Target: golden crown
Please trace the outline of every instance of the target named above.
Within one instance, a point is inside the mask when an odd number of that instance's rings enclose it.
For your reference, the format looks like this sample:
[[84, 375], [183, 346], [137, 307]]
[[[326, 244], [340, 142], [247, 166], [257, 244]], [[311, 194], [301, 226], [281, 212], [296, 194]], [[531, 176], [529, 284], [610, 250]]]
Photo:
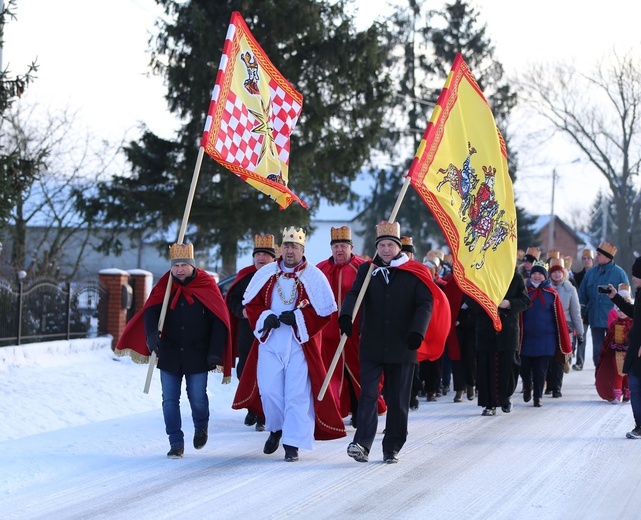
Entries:
[[400, 224], [397, 222], [380, 221], [376, 226], [376, 237], [379, 238], [385, 236], [390, 236], [400, 240]]
[[401, 244], [404, 246], [413, 246], [413, 241], [412, 237], [408, 236], [405, 236], [401, 237]]
[[176, 263], [182, 262], [194, 265], [194, 253], [193, 244], [190, 243], [186, 244], [181, 244], [175, 243], [169, 246], [170, 254], [170, 258], [172, 265]]
[[263, 236], [259, 235], [260, 234], [255, 234], [254, 239], [254, 249], [270, 249], [275, 251], [275, 237], [271, 234], [267, 234]]
[[338, 228], [331, 227], [330, 232], [332, 242], [336, 241], [347, 242], [351, 242], [352, 238], [351, 229], [346, 226], [342, 226]]
[[594, 258], [594, 252], [590, 249], [584, 249], [582, 252], [582, 258], [585, 257]]
[[306, 240], [306, 236], [305, 231], [301, 228], [296, 228], [292, 226], [283, 230], [282, 243], [288, 242], [291, 243], [296, 243], [305, 246]]
[[532, 256], [537, 260], [539, 260], [541, 252], [539, 248], [534, 246], [529, 246], [526, 251], [526, 255], [528, 255]]
[[620, 283], [618, 286], [618, 290], [619, 292], [623, 290], [628, 291], [626, 292], [630, 293], [631, 286], [625, 283]]
[[560, 257], [560, 251], [559, 251], [555, 249], [549, 249], [547, 255], [548, 255], [548, 259], [554, 258], [559, 259]]
[[614, 257], [617, 251], [617, 247], [616, 247], [610, 243], [605, 241], [603, 241], [598, 247], [597, 249], [600, 249], [613, 257]]
[[573, 257], [569, 255], [565, 256], [563, 256], [564, 267], [568, 270], [570, 270], [573, 262]]
[[431, 250], [426, 254], [424, 258], [424, 262], [430, 262], [434, 264], [437, 268], [440, 264], [441, 260], [437, 254], [437, 250]]
[[543, 261], [537, 260], [533, 262], [533, 267], [538, 266], [536, 267], [541, 267], [548, 271], [548, 264]]

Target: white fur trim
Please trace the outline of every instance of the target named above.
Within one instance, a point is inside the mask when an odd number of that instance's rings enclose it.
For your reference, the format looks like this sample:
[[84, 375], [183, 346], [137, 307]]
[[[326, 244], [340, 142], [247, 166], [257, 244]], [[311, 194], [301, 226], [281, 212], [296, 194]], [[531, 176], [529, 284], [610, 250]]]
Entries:
[[307, 329], [302, 311], [299, 309], [294, 310], [295, 319], [296, 317], [297, 335], [295, 332], [295, 336], [297, 336], [297, 339], [301, 344], [309, 341], [309, 334]]

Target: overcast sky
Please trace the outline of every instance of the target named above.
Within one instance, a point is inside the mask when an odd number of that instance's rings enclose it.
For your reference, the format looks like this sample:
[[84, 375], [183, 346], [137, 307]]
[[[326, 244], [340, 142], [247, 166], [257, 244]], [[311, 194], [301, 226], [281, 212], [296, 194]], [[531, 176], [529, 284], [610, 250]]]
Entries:
[[[14, 73], [22, 73], [30, 60], [37, 58], [40, 67], [37, 79], [24, 96], [25, 101], [39, 103], [44, 109], [67, 107], [78, 112], [78, 124], [86, 125], [98, 136], [118, 141], [125, 134], [134, 136], [139, 123], [144, 121], [154, 132], [170, 138], [177, 125], [174, 117], [167, 112], [162, 81], [149, 75], [147, 45], [154, 21], [160, 11], [153, 0], [111, 0], [107, 2], [89, 2], [85, 0], [18, 0], [17, 19], [7, 25], [2, 65]], [[615, 0], [607, 4], [593, 0], [540, 0], [532, 4], [511, 0], [476, 1], [482, 20], [487, 23], [489, 36], [496, 47], [496, 55], [509, 77], [535, 61], [571, 60], [587, 70], [599, 58], [613, 49], [626, 50], [639, 44], [638, 21], [641, 17], [641, 3], [634, 0]], [[540, 150], [519, 150], [521, 161], [520, 179], [515, 188], [521, 204], [530, 212], [549, 213], [551, 198], [551, 171], [556, 165], [558, 174], [555, 210], [563, 217], [593, 198], [595, 190], [605, 182], [582, 164], [568, 165], [579, 155], [566, 146], [559, 145]], [[359, 17], [364, 24], [387, 10], [385, 0], [358, 0]], [[424, 2], [429, 8], [443, 5], [442, 1]]]

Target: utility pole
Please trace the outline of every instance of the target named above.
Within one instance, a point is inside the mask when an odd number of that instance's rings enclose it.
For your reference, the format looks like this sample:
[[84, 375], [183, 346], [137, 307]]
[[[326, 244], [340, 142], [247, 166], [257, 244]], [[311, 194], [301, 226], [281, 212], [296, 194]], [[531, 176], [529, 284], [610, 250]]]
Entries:
[[555, 192], [555, 184], [557, 173], [554, 167], [552, 175], [552, 193], [551, 200], [550, 221], [548, 227], [548, 245], [547, 250], [549, 251], [554, 248], [554, 240], [555, 218], [554, 212]]

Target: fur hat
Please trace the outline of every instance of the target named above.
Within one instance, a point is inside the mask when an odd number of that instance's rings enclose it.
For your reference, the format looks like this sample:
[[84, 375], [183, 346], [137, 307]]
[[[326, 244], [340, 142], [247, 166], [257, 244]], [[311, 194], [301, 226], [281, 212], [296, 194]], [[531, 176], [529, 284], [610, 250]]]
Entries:
[[190, 243], [186, 244], [182, 244], [174, 243], [169, 247], [170, 251], [170, 256], [171, 266], [172, 266], [178, 263], [185, 263], [195, 267], [193, 244]]
[[264, 236], [258, 235], [260, 234], [255, 234], [254, 239], [254, 250], [253, 248], [252, 256], [258, 253], [264, 253], [268, 254], [274, 258], [276, 258], [276, 251], [275, 238], [272, 234], [267, 234]]
[[401, 237], [401, 250], [406, 252], [410, 252], [413, 253], [414, 251], [413, 241], [412, 237], [408, 236], [405, 236]]
[[376, 226], [376, 238], [375, 243], [377, 246], [379, 242], [383, 240], [389, 240], [393, 241], [398, 244], [399, 247], [402, 247], [402, 244], [400, 236], [400, 224], [397, 222], [380, 221]]
[[536, 260], [533, 264], [533, 266], [530, 271], [530, 277], [533, 273], [537, 272], [543, 274], [546, 279], [548, 278], [548, 265], [541, 261]]

